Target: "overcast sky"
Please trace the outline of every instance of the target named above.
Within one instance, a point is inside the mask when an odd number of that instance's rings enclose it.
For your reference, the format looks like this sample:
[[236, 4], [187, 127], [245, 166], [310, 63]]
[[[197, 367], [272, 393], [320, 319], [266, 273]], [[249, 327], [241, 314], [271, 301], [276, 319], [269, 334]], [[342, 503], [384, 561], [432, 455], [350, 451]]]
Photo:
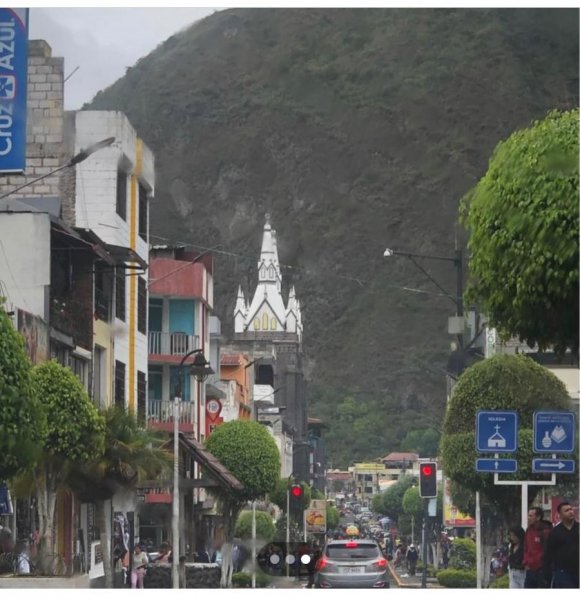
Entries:
[[90, 101], [98, 91], [110, 85], [125, 74], [126, 68], [134, 65], [138, 59], [148, 54], [174, 33], [213, 13], [218, 8], [48, 8], [30, 8], [29, 39], [45, 39], [52, 48], [53, 56], [65, 57], [65, 78], [76, 68], [80, 67], [65, 84], [65, 109], [70, 110], [79, 109], [83, 103]]

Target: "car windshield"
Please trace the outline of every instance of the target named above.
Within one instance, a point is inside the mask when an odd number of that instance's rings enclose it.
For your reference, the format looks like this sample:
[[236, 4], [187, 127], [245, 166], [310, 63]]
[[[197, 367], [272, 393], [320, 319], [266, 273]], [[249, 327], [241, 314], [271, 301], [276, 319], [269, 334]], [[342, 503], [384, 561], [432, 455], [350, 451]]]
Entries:
[[347, 546], [347, 544], [334, 544], [327, 547], [326, 554], [329, 559], [369, 559], [379, 557], [379, 550], [377, 544], [364, 543], [353, 546]]

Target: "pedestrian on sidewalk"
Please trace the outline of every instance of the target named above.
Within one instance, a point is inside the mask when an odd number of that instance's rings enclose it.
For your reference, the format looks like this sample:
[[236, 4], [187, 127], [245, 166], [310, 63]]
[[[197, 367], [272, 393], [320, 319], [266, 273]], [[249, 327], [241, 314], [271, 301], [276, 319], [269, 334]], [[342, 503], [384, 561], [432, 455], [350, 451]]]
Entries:
[[557, 510], [561, 522], [553, 528], [548, 537], [545, 556], [545, 567], [552, 572], [552, 588], [579, 588], [579, 564], [580, 560], [579, 553], [580, 537], [578, 520], [576, 521], [573, 508], [569, 502], [565, 501], [559, 504]]
[[524, 554], [523, 565], [526, 572], [525, 577], [524, 588], [544, 588], [549, 587], [551, 575], [544, 572], [544, 554], [548, 537], [552, 527], [550, 523], [543, 520], [543, 510], [539, 507], [531, 507], [528, 512], [528, 528], [525, 533], [524, 540]]
[[414, 544], [411, 544], [408, 549], [406, 554], [407, 564], [407, 568], [410, 575], [414, 576], [416, 572], [416, 567], [418, 559], [418, 553], [416, 548]]
[[146, 573], [146, 568], [149, 562], [147, 555], [142, 549], [140, 545], [136, 544], [134, 549], [133, 560], [133, 565], [131, 575], [131, 580], [132, 588], [137, 588], [144, 589], [144, 580]]
[[523, 563], [524, 553], [524, 540], [525, 532], [522, 527], [517, 525], [509, 528], [509, 547], [508, 556], [509, 578], [509, 585], [510, 589], [523, 589], [525, 580], [525, 571]]

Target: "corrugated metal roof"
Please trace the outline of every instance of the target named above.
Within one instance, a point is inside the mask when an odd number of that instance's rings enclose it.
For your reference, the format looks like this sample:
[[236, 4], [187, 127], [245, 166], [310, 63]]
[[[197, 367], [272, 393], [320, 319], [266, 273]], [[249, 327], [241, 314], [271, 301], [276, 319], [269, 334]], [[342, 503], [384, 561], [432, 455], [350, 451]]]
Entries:
[[383, 458], [382, 461], [415, 461], [419, 459], [418, 455], [414, 453], [398, 452], [393, 452]]

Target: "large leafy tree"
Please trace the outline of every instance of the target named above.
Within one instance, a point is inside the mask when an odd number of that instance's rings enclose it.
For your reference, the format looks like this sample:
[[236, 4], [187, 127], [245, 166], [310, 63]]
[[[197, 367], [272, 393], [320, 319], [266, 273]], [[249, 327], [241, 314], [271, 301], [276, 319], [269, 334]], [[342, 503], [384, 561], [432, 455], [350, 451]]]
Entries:
[[428, 428], [424, 429], [418, 429], [410, 430], [402, 441], [401, 444], [401, 449], [404, 451], [417, 453], [420, 457], [429, 458], [435, 458], [438, 454], [438, 448], [440, 437], [440, 433], [432, 428]]
[[404, 514], [403, 503], [403, 498], [407, 490], [417, 483], [416, 478], [410, 475], [404, 475], [399, 478], [397, 482], [391, 485], [379, 496], [380, 500], [373, 501], [373, 508], [379, 508], [381, 513], [396, 521]]
[[[289, 487], [294, 481], [289, 478], [279, 478], [274, 489], [269, 496], [270, 501], [278, 506], [284, 513], [286, 512], [287, 498], [287, 494]], [[303, 495], [300, 501], [293, 499], [292, 504], [297, 510], [298, 513], [302, 514], [302, 511], [308, 508], [313, 495], [313, 490], [307, 483], [301, 482], [303, 489]], [[302, 521], [300, 518], [296, 519], [296, 515], [291, 515], [300, 525]]]
[[244, 489], [232, 491], [220, 489], [216, 492], [221, 503], [224, 522], [224, 530], [225, 542], [222, 549], [223, 557], [221, 587], [230, 587], [232, 574], [231, 552], [235, 523], [239, 512], [248, 501], [260, 498], [273, 491], [279, 476], [281, 464], [279, 451], [274, 440], [263, 426], [252, 421], [232, 421], [222, 424], [212, 432], [207, 441], [207, 448], [225, 467], [229, 469], [242, 484]]
[[31, 381], [31, 364], [25, 351], [23, 338], [13, 327], [11, 320], [5, 311], [2, 298], [0, 298], [0, 482], [8, 479], [31, 466], [40, 457], [46, 423], [45, 416], [38, 398], [32, 394]]
[[105, 587], [113, 587], [113, 575], [111, 569], [111, 556], [109, 528], [106, 522], [105, 502], [110, 499], [119, 489], [133, 489], [138, 486], [140, 480], [158, 478], [171, 472], [173, 462], [172, 453], [163, 448], [167, 438], [159, 436], [156, 432], [143, 428], [135, 416], [118, 407], [111, 407], [101, 413], [105, 424], [104, 453], [91, 456], [88, 460], [74, 465], [68, 477], [68, 483], [82, 501], [95, 502], [95, 515], [101, 535], [105, 573]]
[[577, 351], [579, 326], [578, 313], [579, 298], [578, 281], [579, 215], [578, 198], [579, 176], [579, 113], [578, 109], [566, 112], [553, 111], [543, 120], [535, 123], [528, 129], [517, 131], [496, 147], [486, 174], [464, 200], [463, 220], [469, 231], [470, 269], [472, 280], [468, 288], [468, 297], [476, 301], [503, 337], [516, 336], [531, 346], [536, 344], [542, 349], [552, 345], [560, 354], [568, 348]]
[[46, 434], [43, 441], [42, 457], [27, 475], [21, 477], [16, 486], [17, 490], [25, 490], [36, 495], [38, 502], [41, 566], [45, 567], [45, 560], [53, 552], [54, 532], [54, 519], [57, 493], [66, 488], [67, 478], [74, 464], [87, 461], [96, 455], [100, 456], [104, 449], [104, 420], [99, 414], [81, 383], [71, 370], [52, 360], [36, 366], [32, 369], [32, 393], [41, 402], [46, 418]]
[[[489, 359], [477, 363], [464, 371], [454, 388], [444, 421], [444, 431], [441, 442], [441, 456], [445, 474], [451, 481], [451, 491], [454, 502], [462, 512], [474, 514], [474, 492], [479, 491], [482, 497], [482, 516], [485, 524], [484, 533], [496, 531], [499, 525], [507, 526], [519, 522], [520, 512], [519, 488], [505, 485], [494, 485], [494, 475], [475, 472], [475, 461], [477, 457], [475, 439], [475, 423], [477, 410], [516, 410], [519, 418], [518, 450], [515, 454], [499, 456], [514, 458], [518, 460], [518, 472], [508, 477], [514, 480], [542, 480], [542, 476], [531, 473], [533, 443], [532, 436], [534, 410], [566, 410], [571, 408], [570, 399], [562, 382], [549, 371], [524, 355], [497, 355]], [[541, 486], [529, 486], [529, 501], [532, 503]], [[495, 540], [483, 538], [487, 546], [486, 556], [490, 557]]]

